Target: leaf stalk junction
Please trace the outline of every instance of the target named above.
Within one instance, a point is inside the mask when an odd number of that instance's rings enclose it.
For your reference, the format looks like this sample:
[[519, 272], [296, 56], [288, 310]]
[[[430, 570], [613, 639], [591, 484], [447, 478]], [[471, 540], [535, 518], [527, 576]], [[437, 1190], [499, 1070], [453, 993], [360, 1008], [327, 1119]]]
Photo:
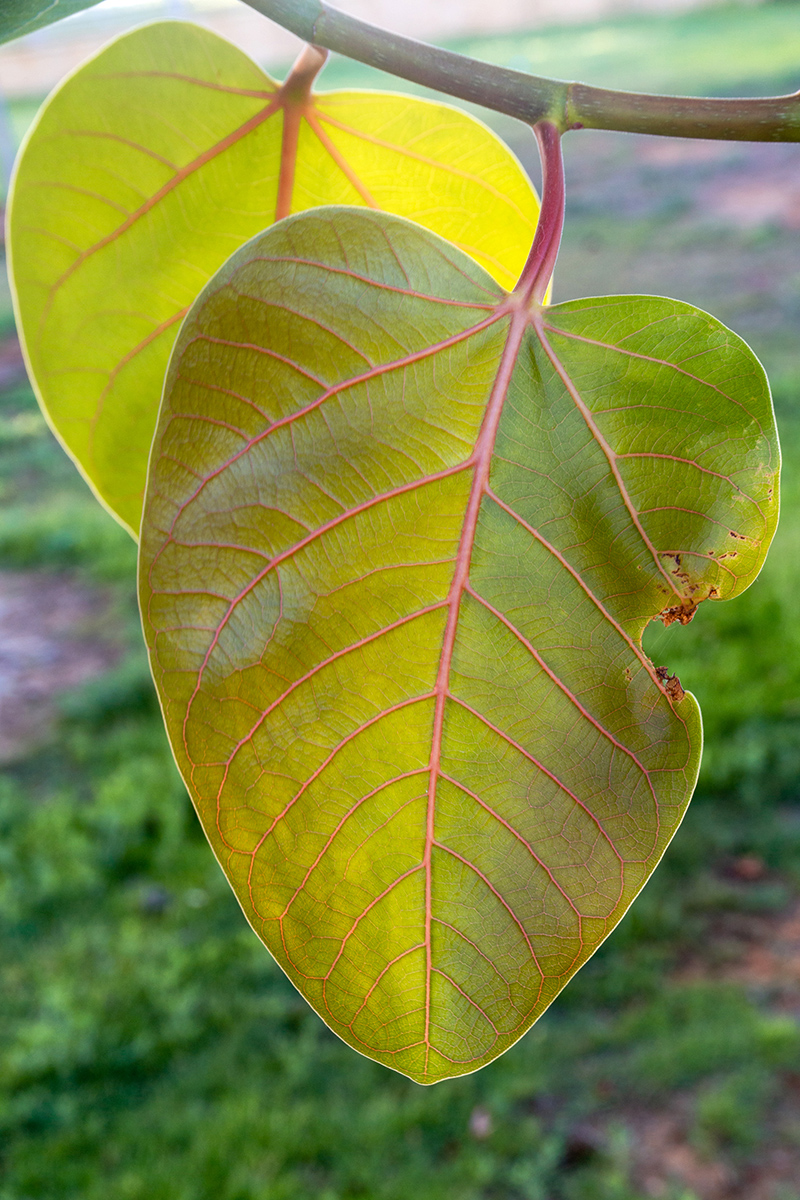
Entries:
[[301, 51], [280, 89], [280, 99], [283, 112], [283, 135], [281, 149], [281, 162], [275, 219], [280, 220], [290, 214], [294, 187], [300, 128], [303, 117], [308, 107], [314, 81], [328, 58], [328, 51], [308, 43]]
[[543, 173], [542, 206], [530, 254], [515, 291], [526, 305], [542, 306], [554, 269], [562, 236], [565, 211], [565, 183], [560, 131], [553, 122], [543, 121], [534, 126], [534, 133], [538, 143]]

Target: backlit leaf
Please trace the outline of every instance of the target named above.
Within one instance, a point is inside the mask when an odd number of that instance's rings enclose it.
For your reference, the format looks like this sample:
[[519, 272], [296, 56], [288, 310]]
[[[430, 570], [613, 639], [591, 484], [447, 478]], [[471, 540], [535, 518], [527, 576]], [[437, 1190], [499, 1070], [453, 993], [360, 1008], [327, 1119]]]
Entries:
[[424, 1083], [474, 1070], [499, 1055], [526, 1031], [624, 914], [674, 835], [694, 787], [701, 750], [701, 719], [695, 699], [644, 655], [640, 637], [651, 618], [688, 620], [701, 600], [734, 597], [755, 578], [776, 525], [779, 455], [767, 379], [745, 343], [708, 315], [676, 300], [621, 295], [532, 308], [506, 296], [473, 260], [410, 221], [343, 207], [307, 213], [274, 227], [235, 254], [193, 305], [174, 350], [153, 449], [142, 534], [140, 596], [147, 643], [173, 749], [212, 845], [253, 928], [327, 1024], [356, 1049]]
[[97, 4], [101, 0], [4, 0], [0, 9], [0, 43], [22, 36]]
[[331, 203], [377, 206], [414, 219], [461, 246], [506, 286], [513, 286], [528, 252], [538, 211], [536, 195], [513, 154], [483, 124], [449, 106], [387, 93], [345, 92], [320, 94], [310, 103], [282, 90], [236, 47], [202, 28], [179, 21], [146, 26], [118, 39], [68, 79], [43, 108], [21, 154], [10, 201], [9, 241], [19, 323], [35, 388], [53, 428], [103, 502], [134, 532], [138, 532], [146, 465], [167, 362], [181, 319], [203, 285], [239, 245], [288, 212]]

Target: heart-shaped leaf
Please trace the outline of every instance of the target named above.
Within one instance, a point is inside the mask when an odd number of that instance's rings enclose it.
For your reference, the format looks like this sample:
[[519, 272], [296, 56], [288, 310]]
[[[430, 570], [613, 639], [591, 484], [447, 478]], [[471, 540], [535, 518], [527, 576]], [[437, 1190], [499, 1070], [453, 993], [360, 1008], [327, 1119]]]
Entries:
[[101, 0], [3, 0], [2, 9], [0, 13], [0, 43], [17, 38], [83, 10], [98, 4]]
[[208, 836], [252, 926], [328, 1025], [355, 1048], [423, 1083], [471, 1071], [495, 1058], [523, 1034], [617, 923], [652, 871], [679, 825], [695, 782], [702, 747], [696, 701], [642, 653], [641, 633], [652, 618], [688, 620], [702, 599], [733, 597], [753, 580], [762, 562], [777, 519], [778, 450], [767, 380], [745, 343], [706, 314], [676, 300], [629, 296], [581, 300], [544, 309], [505, 295], [473, 260], [411, 222], [344, 207], [307, 213], [273, 228], [237, 252], [198, 298], [182, 329], [171, 362], [151, 459], [140, 555], [140, 607], [170, 740]]
[[538, 212], [538, 201], [518, 161], [490, 130], [468, 115], [444, 105], [389, 93], [345, 92], [309, 96], [310, 83], [323, 58], [311, 49], [281, 89], [236, 47], [204, 29], [179, 21], [143, 27], [118, 39], [68, 79], [43, 108], [21, 154], [10, 200], [9, 244], [19, 323], [35, 388], [53, 428], [101, 499], [132, 532], [138, 532], [147, 461], [169, 354], [186, 308], [234, 249], [279, 217], [323, 203], [365, 204], [410, 217], [461, 246], [506, 286], [513, 286], [526, 258]]

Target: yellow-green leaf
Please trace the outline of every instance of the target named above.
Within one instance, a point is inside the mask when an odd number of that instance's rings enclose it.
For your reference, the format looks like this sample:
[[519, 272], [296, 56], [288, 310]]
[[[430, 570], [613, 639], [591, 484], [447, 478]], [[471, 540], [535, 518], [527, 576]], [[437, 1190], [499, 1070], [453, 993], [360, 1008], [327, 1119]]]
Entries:
[[748, 346], [717, 321], [689, 305], [656, 297], [616, 296], [543, 307], [505, 294], [473, 260], [413, 223], [365, 210], [325, 209], [290, 218], [242, 248], [204, 290], [183, 325], [170, 367], [151, 459], [140, 552], [140, 598], [146, 638], [171, 744], [210, 841], [255, 931], [326, 1022], [354, 1048], [424, 1083], [472, 1071], [503, 1052], [526, 1031], [613, 928], [651, 874], [680, 823], [695, 782], [702, 748], [697, 701], [642, 651], [641, 635], [650, 619], [689, 621], [700, 602], [737, 596], [759, 571], [777, 522], [779, 454], [767, 378]]
[[27, 137], [13, 181], [9, 215], [10, 260], [19, 324], [34, 387], [55, 431], [101, 499], [133, 533], [138, 532], [146, 466], [166, 365], [181, 319], [203, 285], [237, 247], [279, 217], [319, 204], [342, 203], [379, 207], [412, 218], [459, 245], [508, 287], [524, 264], [538, 212], [536, 195], [513, 154], [480, 122], [449, 106], [393, 94], [348, 91], [308, 97], [308, 68], [282, 89], [236, 47], [202, 28], [178, 21], [145, 26], [118, 39], [76, 72], [49, 99]]

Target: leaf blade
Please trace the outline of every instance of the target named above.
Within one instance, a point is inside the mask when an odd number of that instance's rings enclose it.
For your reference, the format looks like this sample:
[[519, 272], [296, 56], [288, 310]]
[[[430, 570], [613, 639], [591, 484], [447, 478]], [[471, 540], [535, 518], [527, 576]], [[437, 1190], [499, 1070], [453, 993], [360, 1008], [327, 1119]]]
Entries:
[[[16, 169], [9, 207], [10, 264], [19, 326], [36, 391], [54, 429], [98, 496], [133, 534], [138, 530], [147, 459], [168, 358], [181, 318], [202, 286], [236, 247], [275, 220], [285, 171], [293, 172], [292, 209], [344, 197], [353, 203], [386, 204], [446, 235], [457, 232], [511, 281], [524, 260], [538, 209], [535, 195], [515, 159], [487, 129], [466, 115], [431, 102], [369, 93], [320, 97], [300, 114], [299, 155], [281, 156], [289, 108], [278, 86], [239, 50], [207, 30], [180, 22], [162, 22], [123, 35], [72, 76], [49, 100], [27, 138]], [[361, 195], [347, 175], [356, 176], [341, 149], [319, 140], [315, 131], [330, 107], [345, 104], [355, 125], [367, 121], [367, 134], [390, 119], [396, 142], [377, 150], [366, 138], [352, 137]], [[483, 160], [510, 191], [510, 203], [496, 194], [484, 215], [480, 203], [486, 189], [459, 176], [456, 188], [449, 185], [456, 158], [466, 153]], [[457, 154], [435, 130], [444, 122], [459, 133]], [[402, 139], [419, 141], [428, 155], [406, 157]]]
[[[196, 304], [178, 342], [154, 446], [140, 562], [140, 595], [146, 638], [173, 748], [214, 850], [255, 930], [330, 1027], [358, 1050], [424, 1083], [474, 1070], [513, 1045], [611, 930], [658, 862], [683, 815], [699, 769], [701, 726], [695, 699], [667, 686], [641, 649], [641, 631], [680, 591], [681, 603], [714, 585], [708, 573], [665, 579], [637, 528], [590, 423], [547, 353], [536, 321], [575, 332], [583, 306], [604, 306], [620, 340], [638, 311], [640, 326], [670, 315], [685, 345], [706, 336], [709, 318], [678, 302], [625, 297], [561, 305], [529, 317], [495, 288], [495, 308], [479, 311], [491, 282], [471, 260], [419, 228], [383, 214], [341, 209], [294, 217], [237, 253]], [[592, 421], [610, 420], [608, 397], [642, 395], [636, 378], [624, 393], [600, 352], [564, 335], [563, 359], [590, 399]], [[777, 455], [768, 393], [750, 354], [737, 340], [714, 350], [707, 363], [736, 377], [746, 362], [757, 393], [748, 400]], [[754, 437], [740, 482], [759, 491], [770, 525], [761, 531], [761, 559], [775, 521], [774, 467]], [[243, 326], [248, 332], [212, 370], [201, 354], [202, 338]], [[718, 479], [714, 513], [736, 511], [746, 538], [757, 517]], [[729, 408], [708, 385], [698, 423]], [[284, 306], [286, 323], [265, 322], [259, 296]], [[717, 527], [674, 526], [696, 547]], [[327, 365], [322, 384], [297, 373], [313, 362]], [[753, 561], [746, 555], [727, 567], [750, 579]], [[231, 389], [220, 411], [216, 375], [223, 373]], [[639, 482], [625, 478], [630, 502], [639, 504]], [[339, 348], [319, 355], [320, 330]], [[302, 245], [305, 263], [281, 273]], [[650, 386], [669, 407], [672, 390]]]
[[[374, 93], [342, 92], [319, 95], [313, 123], [319, 141], [351, 168], [357, 194], [361, 175], [376, 179], [360, 191], [371, 198], [375, 207], [418, 221], [472, 256], [506, 289], [513, 288], [535, 231], [536, 214], [531, 211], [526, 187], [522, 186], [516, 164], [498, 141], [472, 143], [466, 138], [462, 111], [445, 105], [435, 105], [424, 112], [409, 109], [406, 95], [380, 92], [380, 103], [376, 105]], [[403, 201], [403, 192], [414, 186], [421, 191], [426, 177], [437, 182], [428, 184], [443, 211], [424, 220]], [[309, 188], [293, 211], [298, 212], [312, 205], [313, 192]], [[458, 161], [452, 161], [452, 147], [459, 146]], [[353, 203], [351, 196], [327, 203]], [[477, 210], [483, 217], [479, 228], [473, 218]], [[419, 182], [413, 184], [414, 172], [420, 172]]]

